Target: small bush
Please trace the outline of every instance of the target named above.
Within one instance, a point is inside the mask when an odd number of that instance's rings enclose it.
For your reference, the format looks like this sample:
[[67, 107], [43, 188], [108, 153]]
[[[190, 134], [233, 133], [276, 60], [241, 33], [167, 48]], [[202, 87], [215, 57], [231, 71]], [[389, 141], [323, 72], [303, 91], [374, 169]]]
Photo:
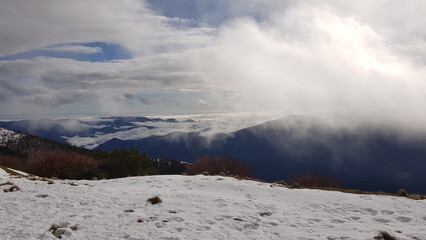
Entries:
[[374, 237], [374, 239], [383, 240], [396, 240], [398, 239], [394, 237], [387, 232], [385, 231], [380, 231], [378, 235]]
[[407, 197], [408, 196], [408, 192], [404, 189], [399, 189], [398, 191], [398, 195], [401, 196]]
[[152, 197], [146, 200], [149, 202], [153, 205], [161, 203], [162, 201], [159, 196], [156, 196]]
[[252, 177], [252, 172], [251, 168], [237, 160], [224, 156], [215, 158], [211, 157], [202, 157], [198, 158], [195, 162], [187, 167], [187, 173], [190, 175], [200, 174], [217, 175], [233, 176], [246, 177]]
[[293, 186], [312, 187], [330, 187], [335, 188], [340, 187], [341, 184], [338, 180], [331, 177], [308, 173], [304, 173], [291, 178], [287, 181]]

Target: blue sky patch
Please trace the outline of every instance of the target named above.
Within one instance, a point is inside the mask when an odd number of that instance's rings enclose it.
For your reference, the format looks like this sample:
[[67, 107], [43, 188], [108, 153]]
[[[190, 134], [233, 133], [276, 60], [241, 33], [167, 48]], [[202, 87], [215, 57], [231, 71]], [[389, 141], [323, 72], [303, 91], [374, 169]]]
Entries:
[[106, 62], [115, 60], [126, 59], [131, 59], [132, 55], [130, 51], [118, 44], [113, 43], [99, 42], [93, 42], [91, 43], [75, 43], [54, 45], [37, 49], [16, 54], [2, 57], [0, 57], [0, 60], [7, 60], [30, 59], [38, 57], [45, 57], [62, 58], [73, 59], [78, 61], [101, 62]]

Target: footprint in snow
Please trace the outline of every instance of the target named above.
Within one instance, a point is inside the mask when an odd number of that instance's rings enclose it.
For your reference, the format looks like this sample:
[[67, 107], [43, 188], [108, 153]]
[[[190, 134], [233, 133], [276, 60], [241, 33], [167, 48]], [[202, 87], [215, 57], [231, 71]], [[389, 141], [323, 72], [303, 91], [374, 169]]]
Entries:
[[378, 213], [378, 211], [371, 208], [364, 208], [363, 210], [371, 214], [372, 215], [377, 215]]
[[249, 230], [254, 230], [259, 228], [260, 227], [256, 224], [250, 223], [246, 224], [244, 224], [243, 227], [244, 229]]
[[331, 219], [330, 222], [335, 223], [344, 223], [345, 221], [341, 219]]
[[384, 214], [391, 215], [395, 213], [394, 211], [388, 210], [381, 210], [381, 213]]
[[195, 229], [198, 231], [206, 231], [211, 229], [211, 227], [207, 226], [199, 226]]
[[278, 226], [279, 224], [275, 222], [265, 222], [265, 225], [268, 225], [274, 227]]
[[408, 217], [400, 216], [401, 217], [397, 217], [396, 220], [398, 220], [400, 222], [410, 222], [412, 219]]
[[317, 222], [318, 223], [322, 221], [321, 219], [312, 218], [307, 220], [310, 222]]
[[182, 222], [185, 220], [183, 218], [179, 217], [171, 217], [167, 219], [169, 222]]
[[212, 225], [216, 224], [216, 222], [212, 220], [206, 220], [205, 222], [208, 224]]
[[390, 220], [383, 218], [373, 218], [374, 221], [384, 223], [389, 223], [390, 221]]
[[161, 228], [165, 227], [165, 223], [163, 222], [157, 222], [159, 223], [155, 223], [155, 225], [157, 228]]

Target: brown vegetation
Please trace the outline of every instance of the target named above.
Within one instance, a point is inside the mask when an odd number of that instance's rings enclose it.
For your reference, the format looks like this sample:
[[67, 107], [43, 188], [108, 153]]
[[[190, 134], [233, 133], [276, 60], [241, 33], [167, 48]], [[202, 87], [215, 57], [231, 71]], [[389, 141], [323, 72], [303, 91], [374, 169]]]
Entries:
[[37, 154], [29, 157], [27, 168], [34, 174], [43, 177], [55, 177], [65, 179], [72, 179], [79, 178], [83, 171], [87, 169], [93, 169], [97, 167], [97, 162], [93, 158], [86, 156], [81, 155], [77, 153], [59, 150], [46, 153]]
[[374, 239], [385, 240], [396, 240], [398, 239], [394, 237], [387, 232], [385, 231], [380, 231], [378, 235], [374, 237]]
[[8, 188], [3, 189], [3, 193], [4, 191], [5, 193], [10, 192], [18, 191], [21, 189], [16, 185], [14, 184], [12, 185]]
[[305, 173], [290, 178], [288, 181], [291, 185], [299, 186], [304, 187], [330, 187], [335, 188], [340, 187], [341, 183], [337, 179], [330, 177], [317, 174]]
[[399, 195], [402, 196], [407, 197], [408, 196], [408, 192], [404, 189], [399, 189], [398, 192]]
[[0, 153], [0, 165], [9, 167], [10, 168], [21, 170], [24, 170], [25, 166], [24, 162], [20, 159], [16, 157], [12, 156], [1, 155]]
[[146, 200], [149, 202], [154, 205], [162, 202], [162, 201], [159, 196], [156, 196], [152, 197]]
[[196, 160], [193, 164], [187, 166], [187, 174], [192, 175], [199, 174], [220, 175], [229, 176], [250, 177], [252, 176], [252, 172], [251, 168], [237, 160], [229, 157], [223, 156], [215, 158], [205, 156], [207, 157], [201, 157]]

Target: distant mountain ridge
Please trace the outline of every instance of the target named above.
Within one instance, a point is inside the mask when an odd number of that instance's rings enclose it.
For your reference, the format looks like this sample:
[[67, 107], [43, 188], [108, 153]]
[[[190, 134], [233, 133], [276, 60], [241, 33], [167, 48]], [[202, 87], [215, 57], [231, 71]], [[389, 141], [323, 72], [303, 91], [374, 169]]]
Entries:
[[72, 137], [76, 135], [83, 137], [90, 137], [100, 132], [105, 134], [114, 133], [121, 131], [120, 127], [124, 127], [128, 130], [139, 127], [145, 127], [151, 129], [156, 127], [152, 126], [135, 125], [136, 122], [141, 123], [156, 123], [160, 122], [169, 123], [177, 123], [176, 119], [170, 118], [166, 119], [142, 117], [100, 117], [99, 121], [87, 121], [76, 119], [52, 119], [30, 120], [6, 121], [0, 121], [0, 127], [16, 131], [20, 131], [40, 137], [45, 138], [59, 142], [67, 143], [66, 137]]
[[99, 146], [97, 149], [107, 150], [136, 148], [139, 152], [144, 152], [155, 157], [163, 157], [181, 161], [194, 161], [197, 157], [207, 155], [211, 156], [226, 155], [239, 159], [252, 167], [255, 177], [269, 181], [285, 179], [293, 175], [300, 173], [312, 172], [335, 177], [341, 180], [345, 188], [355, 188], [374, 191], [381, 190], [394, 192], [400, 188], [405, 188], [409, 191], [426, 193], [426, 182], [423, 177], [426, 170], [426, 136], [409, 139], [401, 140], [396, 132], [392, 132], [387, 129], [364, 128], [350, 129], [335, 129], [322, 127], [316, 123], [316, 119], [300, 116], [288, 117], [247, 128], [228, 134], [217, 134], [212, 137], [205, 137], [199, 132], [176, 132], [161, 136], [153, 136], [138, 140], [128, 140], [112, 139]]
[[[67, 155], [77, 154], [88, 157], [100, 158], [100, 163], [107, 161], [109, 161], [106, 152], [91, 150], [74, 146], [64, 143], [57, 142], [52, 140], [18, 132], [2, 128], [0, 128], [0, 157], [6, 157], [6, 163], [15, 167], [25, 167], [29, 161], [40, 156], [47, 156], [46, 154], [61, 152], [65, 154], [64, 157]], [[154, 158], [142, 154], [144, 159], [147, 159], [154, 170], [153, 174], [179, 174], [183, 172], [185, 168], [183, 163], [163, 158]], [[126, 153], [118, 153], [117, 155], [122, 154], [116, 160], [118, 165], [123, 165], [130, 160], [126, 157], [133, 157], [138, 154], [133, 150]], [[0, 164], [4, 164], [1, 160], [0, 158]], [[7, 158], [9, 156], [14, 158]]]
[[42, 153], [57, 150], [62, 150], [79, 153], [80, 154], [86, 155], [90, 154], [90, 150], [69, 145], [64, 143], [58, 142], [52, 140], [31, 135], [3, 128], [0, 128], [0, 153], [7, 153], [7, 155], [12, 155], [22, 157], [26, 156], [31, 153]]
[[[405, 138], [391, 128], [379, 127], [338, 128], [339, 122], [327, 124], [323, 124], [322, 119], [314, 116], [300, 116], [294, 115], [228, 133], [221, 133], [213, 135], [206, 135], [203, 127], [187, 128], [191, 132], [177, 131], [166, 134], [158, 134], [136, 140], [123, 140], [118, 137], [134, 133], [130, 131], [123, 134], [115, 134], [107, 135], [115, 138], [107, 138], [96, 149], [111, 151], [115, 149], [129, 149], [133, 147], [142, 153], [146, 152], [150, 157], [190, 162], [201, 156], [215, 156], [226, 155], [236, 158], [250, 166], [253, 170], [255, 177], [268, 181], [285, 180], [294, 175], [302, 173], [315, 173], [338, 178], [345, 188], [355, 188], [372, 191], [382, 190], [390, 192], [394, 192], [400, 188], [404, 188], [410, 192], [426, 193], [426, 182], [422, 177], [426, 171], [426, 136], [420, 134], [415, 138]], [[38, 121], [36, 125], [43, 128], [35, 128], [36, 136], [54, 136], [48, 139], [61, 138], [64, 143], [61, 133], [70, 130], [69, 137], [81, 130], [80, 138], [75, 141], [89, 139], [101, 131], [120, 131], [134, 127], [144, 127], [146, 122], [146, 129], [135, 129], [139, 132], [148, 131], [150, 127], [162, 127], [163, 123], [171, 129], [184, 122], [176, 123], [174, 119], [161, 119], [141, 117], [108, 117], [95, 122], [71, 120], [62, 120]], [[22, 121], [14, 126], [29, 124], [26, 128], [33, 126], [28, 122]], [[81, 148], [76, 148], [76, 152], [89, 150]], [[16, 152], [21, 154], [26, 150], [22, 148]], [[160, 121], [160, 125], [154, 125], [153, 121]], [[193, 121], [184, 121], [191, 126]], [[0, 125], [13, 123], [0, 122]], [[20, 130], [25, 132], [25, 127]], [[38, 129], [42, 129], [39, 135]]]

